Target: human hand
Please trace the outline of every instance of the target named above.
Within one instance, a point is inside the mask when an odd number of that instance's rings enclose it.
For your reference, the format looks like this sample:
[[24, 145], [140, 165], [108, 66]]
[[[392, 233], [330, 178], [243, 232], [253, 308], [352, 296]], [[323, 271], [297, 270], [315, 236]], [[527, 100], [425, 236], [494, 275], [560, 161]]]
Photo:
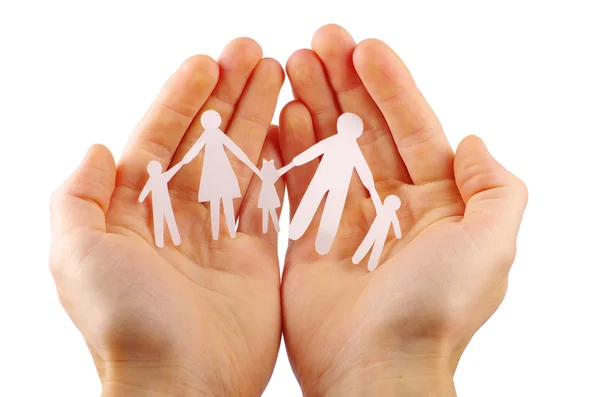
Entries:
[[[319, 30], [312, 40], [313, 51], [299, 50], [288, 60], [287, 69], [298, 102], [288, 103], [281, 115], [281, 146], [284, 163], [335, 131], [337, 118], [343, 112], [356, 113], [365, 121], [365, 131], [358, 141], [374, 176], [377, 190], [382, 197], [395, 193], [403, 201], [399, 214], [404, 238], [396, 240], [390, 232], [379, 269], [369, 274], [365, 264], [354, 266], [351, 258], [374, 219], [373, 206], [365, 190], [355, 178], [351, 186], [342, 222], [331, 252], [319, 257], [314, 247], [317, 228], [311, 226], [301, 239], [290, 244], [287, 255], [282, 288], [283, 327], [288, 355], [306, 396], [362, 396], [367, 395], [454, 396], [453, 375], [458, 361], [469, 340], [498, 307], [505, 295], [508, 273], [514, 258], [517, 234], [527, 199], [525, 185], [493, 159], [480, 139], [471, 136], [463, 140], [454, 154], [435, 115], [417, 88], [405, 65], [389, 47], [377, 40], [366, 40], [357, 46], [348, 33], [338, 26], [329, 25]], [[296, 209], [317, 166], [315, 161], [291, 172], [286, 176], [292, 214]]]
[[[193, 56], [172, 76], [136, 129], [117, 166], [109, 151], [103, 146], [93, 146], [80, 166], [55, 194], [52, 201], [52, 228], [53, 238], [50, 263], [62, 304], [83, 335], [93, 357], [101, 379], [104, 396], [176, 396], [181, 395], [258, 396], [265, 387], [273, 370], [281, 338], [278, 266], [275, 231], [263, 236], [260, 209], [254, 208], [261, 186], [241, 162], [233, 162], [244, 199], [236, 203], [235, 211], [240, 217], [237, 239], [229, 238], [223, 225], [221, 239], [212, 241], [208, 208], [197, 202], [200, 171], [199, 162], [182, 169], [169, 184], [173, 206], [183, 243], [175, 248], [167, 235], [165, 249], [157, 249], [154, 244], [150, 201], [138, 205], [137, 197], [147, 179], [146, 166], [151, 159], [160, 161], [164, 169], [182, 159], [202, 132], [199, 115], [206, 109], [218, 110], [223, 120], [222, 127], [255, 163], [261, 157], [278, 157], [277, 130], [269, 127], [283, 80], [281, 66], [273, 59], [262, 59], [262, 49], [251, 39], [237, 39], [227, 46], [217, 63], [206, 56]], [[279, 194], [283, 195], [283, 184], [278, 184]]]

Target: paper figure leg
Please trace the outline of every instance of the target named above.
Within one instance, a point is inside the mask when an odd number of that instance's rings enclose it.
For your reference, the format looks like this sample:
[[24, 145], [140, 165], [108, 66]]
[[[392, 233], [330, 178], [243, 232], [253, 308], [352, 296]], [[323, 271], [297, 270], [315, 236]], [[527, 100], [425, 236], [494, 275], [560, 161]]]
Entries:
[[386, 236], [378, 236], [373, 246], [372, 252], [368, 262], [368, 270], [371, 271], [375, 270], [379, 263], [386, 239]]
[[213, 240], [218, 240], [219, 235], [220, 215], [220, 199], [215, 199], [210, 201], [211, 222], [212, 236]]
[[263, 234], [266, 234], [269, 230], [269, 213], [267, 209], [265, 208], [262, 209], [263, 215]]
[[278, 217], [275, 209], [270, 209], [269, 212], [271, 216], [272, 221], [276, 231], [278, 234], [280, 231], [280, 229]]
[[263, 217], [262, 216], [263, 224], [263, 234], [266, 234], [269, 230], [269, 213], [267, 209], [263, 207], [262, 211]]
[[323, 186], [319, 186], [319, 183], [314, 183], [315, 180], [313, 179], [299, 205], [293, 218], [290, 223], [289, 230], [289, 238], [292, 240], [298, 240], [306, 231], [312, 221], [319, 206], [327, 190], [327, 188]]
[[181, 238], [177, 226], [174, 214], [172, 207], [169, 207], [165, 216], [166, 221], [171, 238], [175, 246], [179, 246], [181, 243]]
[[374, 229], [372, 226], [355, 253], [352, 258], [352, 262], [355, 264], [359, 264], [364, 258], [369, 251], [373, 246], [375, 242], [375, 234]]
[[345, 203], [347, 193], [347, 189], [337, 189], [334, 191], [332, 190], [328, 193], [318, 231], [315, 244], [316, 251], [321, 255], [327, 254], [331, 248], [339, 227]]
[[231, 238], [236, 238], [236, 222], [233, 203], [233, 198], [227, 198], [223, 200], [223, 205], [224, 213], [229, 233]]
[[155, 243], [157, 247], [162, 248], [164, 247], [164, 217], [165, 217], [164, 213], [155, 208], [153, 212], [154, 233], [155, 237]]

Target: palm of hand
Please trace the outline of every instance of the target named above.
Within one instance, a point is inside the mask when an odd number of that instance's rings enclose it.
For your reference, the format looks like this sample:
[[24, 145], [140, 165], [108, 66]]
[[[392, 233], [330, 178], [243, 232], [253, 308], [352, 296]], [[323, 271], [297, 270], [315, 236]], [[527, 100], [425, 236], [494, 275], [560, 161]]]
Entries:
[[[487, 287], [502, 288], [502, 286], [468, 281], [477, 278], [472, 266], [487, 260], [479, 255], [478, 249], [469, 233], [461, 223], [464, 205], [455, 185], [447, 182], [425, 187], [407, 185], [386, 191], [402, 198], [403, 202], [399, 215], [404, 237], [399, 241], [390, 234], [384, 250], [381, 267], [373, 272], [367, 272], [364, 259], [359, 265], [353, 265], [350, 259], [370, 226], [367, 220], [373, 218], [372, 212], [364, 209], [372, 207], [371, 199], [363, 199], [347, 208], [337, 236], [343, 241], [334, 245], [333, 259], [329, 256], [317, 258], [312, 243], [316, 237], [316, 229], [307, 232], [302, 241], [292, 246], [288, 253], [285, 272], [283, 297], [286, 316], [289, 320], [286, 330], [292, 349], [297, 345], [303, 352], [309, 371], [326, 371], [328, 367], [341, 365], [340, 373], [349, 371], [342, 363], [356, 365], [356, 360], [365, 360], [362, 364], [383, 360], [383, 356], [364, 357], [364, 351], [353, 350], [357, 342], [371, 344], [375, 351], [385, 350], [388, 345], [411, 350], [405, 343], [413, 338], [429, 338], [436, 342], [444, 338], [464, 336], [453, 334], [456, 319], [452, 312], [472, 313], [472, 297], [483, 293]], [[448, 297], [465, 296], [463, 302], [451, 302]], [[328, 358], [322, 351], [325, 344], [333, 354]], [[430, 354], [444, 354], [444, 351], [432, 350]], [[319, 361], [323, 367], [315, 366]]]
[[227, 395], [231, 394], [254, 395], [263, 390], [273, 368], [280, 340], [279, 272], [274, 231], [264, 236], [260, 230], [260, 213], [256, 203], [261, 181], [239, 162], [231, 161], [239, 178], [243, 197], [233, 203], [240, 220], [237, 239], [230, 239], [222, 216], [220, 240], [212, 240], [209, 207], [197, 202], [201, 158], [182, 168], [169, 184], [174, 212], [183, 243], [175, 248], [165, 228], [165, 248], [155, 248], [152, 226], [151, 199], [140, 205], [137, 198], [147, 179], [146, 166], [150, 160], [159, 160], [164, 169], [180, 161], [202, 132], [198, 115], [207, 109], [217, 109], [223, 118], [223, 128], [234, 141], [242, 141], [240, 145], [255, 164], [261, 156], [278, 160], [276, 132], [267, 133], [283, 78], [281, 68], [274, 60], [262, 59], [260, 47], [250, 39], [238, 39], [225, 49], [219, 66], [208, 57], [200, 56], [189, 59], [164, 87], [155, 103], [138, 126], [117, 167], [106, 147], [92, 147], [83, 163], [53, 198], [53, 243], [51, 263], [61, 299], [70, 316], [82, 332], [93, 355], [104, 384], [132, 381], [123, 373], [148, 369], [147, 378], [152, 369], [172, 370], [175, 386], [139, 384], [143, 388], [153, 388], [162, 392], [178, 388]]
[[[369, 40], [356, 47], [348, 33], [336, 26], [328, 26], [318, 31], [313, 40], [314, 51], [300, 50], [288, 61], [288, 72], [298, 100], [286, 106], [281, 117], [282, 153], [286, 161], [305, 149], [299, 144], [308, 145], [334, 132], [336, 116], [345, 111], [356, 113], [364, 119], [367, 127], [359, 142], [374, 175], [377, 189], [382, 199], [393, 193], [403, 200], [399, 215], [403, 238], [398, 241], [389, 233], [380, 267], [370, 274], [366, 269], [366, 258], [359, 266], [352, 265], [351, 258], [374, 219], [374, 208], [364, 189], [356, 179], [351, 186], [342, 220], [332, 251], [326, 256], [316, 255], [314, 245], [320, 213], [304, 236], [289, 246], [283, 280], [284, 335], [291, 362], [304, 388], [323, 391], [345, 380], [373, 375], [379, 366], [414, 358], [430, 358], [447, 363], [446, 367], [453, 368], [469, 339], [499, 305], [505, 292], [507, 275], [514, 251], [514, 241], [525, 199], [523, 184], [492, 159], [477, 138], [466, 138], [454, 156], [437, 120], [416, 87], [404, 65], [388, 47], [379, 41]], [[291, 171], [288, 178], [288, 188], [293, 214], [315, 169], [314, 163], [312, 169]]]
[[[140, 219], [140, 224], [124, 226], [123, 219], [111, 214], [120, 210], [135, 212], [132, 208], [109, 209], [106, 234], [99, 236], [90, 253], [80, 264], [82, 270], [78, 275], [80, 288], [87, 290], [91, 305], [93, 301], [101, 301], [112, 310], [104, 312], [105, 316], [86, 317], [84, 334], [89, 336], [88, 344], [106, 366], [108, 362], [146, 361], [173, 364], [185, 369], [191, 374], [203, 374], [209, 379], [219, 378], [228, 373], [231, 379], [239, 380], [241, 384], [231, 383], [232, 389], [247, 390], [260, 390], [266, 386], [262, 382], [270, 371], [279, 346], [280, 326], [279, 291], [279, 277], [276, 253], [273, 246], [260, 237], [239, 233], [235, 241], [222, 234], [221, 240], [213, 242], [206, 227], [209, 223], [205, 209], [198, 203], [181, 203], [191, 211], [177, 211], [179, 202], [173, 203], [180, 218], [197, 220], [206, 234], [202, 239], [189, 234], [183, 238], [187, 241], [179, 247], [168, 246], [157, 250], [152, 239], [148, 240], [137, 234], [141, 230], [147, 238], [153, 231]], [[116, 207], [120, 204], [118, 195], [112, 199]], [[109, 344], [110, 351], [102, 352], [102, 346]], [[219, 385], [210, 385], [211, 390], [218, 390]], [[199, 205], [203, 211], [197, 211]]]

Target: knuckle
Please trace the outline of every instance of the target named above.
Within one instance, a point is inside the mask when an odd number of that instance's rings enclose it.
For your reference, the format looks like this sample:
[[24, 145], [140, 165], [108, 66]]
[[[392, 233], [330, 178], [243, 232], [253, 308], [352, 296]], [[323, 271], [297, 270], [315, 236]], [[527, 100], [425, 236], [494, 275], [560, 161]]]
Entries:
[[516, 179], [518, 188], [524, 202], [527, 203], [529, 199], [529, 190], [525, 182], [519, 178], [515, 177]]
[[495, 253], [496, 261], [502, 270], [509, 270], [511, 267], [516, 257], [517, 250], [516, 247], [516, 238], [515, 241], [506, 241], [502, 243], [497, 244]]
[[515, 246], [511, 245], [504, 250], [502, 255], [500, 255], [501, 262], [503, 263], [504, 267], [506, 267], [510, 268], [514, 262], [516, 258], [517, 251]]
[[59, 254], [54, 247], [51, 250], [49, 261], [49, 270], [55, 281], [56, 284], [63, 278], [64, 274], [64, 263], [61, 259]]
[[66, 271], [65, 267], [68, 260], [68, 255], [66, 255], [67, 248], [66, 247], [67, 243], [64, 241], [69, 237], [61, 236], [59, 238], [53, 239], [50, 250], [49, 261], [49, 267], [50, 271], [56, 282], [64, 278]]
[[60, 186], [54, 190], [50, 197], [50, 208], [51, 210], [59, 206], [59, 204], [63, 201], [64, 193], [64, 188], [62, 185]]

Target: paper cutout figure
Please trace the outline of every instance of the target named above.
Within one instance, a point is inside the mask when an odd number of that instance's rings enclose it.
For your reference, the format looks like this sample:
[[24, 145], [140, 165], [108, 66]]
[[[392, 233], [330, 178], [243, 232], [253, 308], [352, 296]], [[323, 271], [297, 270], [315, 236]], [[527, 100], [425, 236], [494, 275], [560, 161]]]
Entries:
[[166, 222], [173, 242], [175, 246], [181, 245], [181, 238], [176, 223], [168, 188], [168, 183], [176, 173], [185, 163], [184, 161], [179, 163], [166, 172], [162, 173], [162, 165], [157, 161], [153, 160], [148, 163], [147, 170], [149, 178], [138, 199], [140, 203], [144, 201], [151, 192], [152, 194], [152, 207], [154, 227], [155, 243], [160, 248], [164, 247], [164, 223], [166, 219]]
[[290, 224], [289, 233], [290, 239], [297, 240], [304, 234], [313, 218], [323, 198], [327, 194], [323, 212], [317, 234], [315, 245], [317, 252], [322, 255], [327, 254], [331, 248], [339, 227], [352, 176], [355, 169], [364, 186], [368, 189], [375, 206], [378, 210], [383, 206], [376, 190], [373, 176], [361, 150], [357, 140], [363, 132], [363, 123], [360, 117], [351, 113], [344, 113], [338, 118], [337, 125], [338, 133], [316, 144], [293, 159], [293, 165], [299, 166], [322, 156], [320, 164], [302, 199], [296, 212]]
[[282, 205], [275, 187], [275, 182], [295, 165], [291, 164], [278, 170], [276, 168], [273, 160], [268, 161], [263, 158], [263, 164], [260, 170], [260, 175], [263, 182], [259, 195], [258, 204], [258, 208], [262, 209], [262, 231], [264, 235], [268, 232], [269, 222], [269, 214], [271, 218], [276, 231], [278, 234], [280, 231], [279, 222], [276, 210]]
[[243, 151], [219, 128], [222, 121], [219, 113], [213, 110], [208, 110], [201, 115], [201, 124], [205, 130], [185, 156], [184, 161], [191, 162], [205, 146], [205, 152], [198, 196], [198, 202], [210, 202], [212, 237], [216, 241], [219, 235], [221, 201], [230, 237], [236, 238], [236, 221], [234, 212], [233, 199], [242, 197], [238, 181], [225, 151], [225, 147], [254, 172], [260, 176], [260, 172]]
[[323, 256], [330, 251], [339, 227], [352, 176], [355, 170], [363, 184], [369, 192], [377, 211], [377, 216], [365, 238], [352, 258], [354, 263], [358, 263], [372, 250], [368, 265], [370, 272], [377, 267], [391, 223], [397, 238], [401, 238], [401, 231], [396, 212], [401, 205], [399, 197], [389, 195], [383, 204], [376, 190], [373, 176], [357, 141], [363, 132], [364, 124], [358, 115], [350, 113], [343, 113], [337, 120], [337, 134], [316, 144], [294, 158], [291, 164], [277, 170], [273, 160], [263, 160], [262, 170], [258, 170], [248, 157], [220, 128], [222, 120], [216, 111], [209, 110], [203, 113], [200, 120], [204, 131], [180, 163], [163, 173], [162, 166], [158, 161], [151, 161], [147, 168], [149, 178], [138, 199], [142, 203], [151, 192], [155, 240], [157, 247], [164, 247], [164, 225], [166, 221], [173, 242], [176, 246], [181, 244], [181, 238], [177, 227], [168, 189], [168, 183], [184, 164], [189, 163], [205, 148], [198, 198], [198, 202], [210, 202], [212, 238], [217, 241], [219, 234], [221, 201], [229, 234], [232, 238], [236, 238], [236, 221], [234, 213], [233, 200], [242, 197], [238, 181], [225, 150], [226, 148], [263, 180], [257, 205], [262, 211], [262, 232], [268, 232], [270, 218], [277, 232], [281, 231], [276, 211], [282, 204], [275, 188], [276, 181], [294, 166], [299, 166], [321, 157], [320, 164], [304, 195], [290, 224], [289, 238], [296, 241], [304, 234], [313, 219], [320, 204], [325, 197], [325, 204], [314, 247]]
[[379, 211], [366, 236], [352, 258], [352, 262], [356, 264], [360, 263], [372, 247], [371, 255], [368, 262], [368, 270], [373, 271], [378, 265], [387, 237], [390, 226], [392, 224], [396, 239], [401, 239], [401, 230], [398, 218], [395, 212], [401, 207], [401, 201], [396, 195], [391, 195], [386, 197], [382, 207]]

